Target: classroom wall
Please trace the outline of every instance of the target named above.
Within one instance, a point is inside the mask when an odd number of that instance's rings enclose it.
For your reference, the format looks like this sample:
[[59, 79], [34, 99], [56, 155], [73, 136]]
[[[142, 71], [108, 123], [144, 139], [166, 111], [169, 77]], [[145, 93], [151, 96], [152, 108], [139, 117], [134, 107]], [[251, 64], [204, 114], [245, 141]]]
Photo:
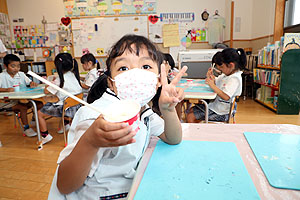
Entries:
[[[273, 33], [274, 26], [275, 6], [276, 0], [239, 0], [235, 2], [235, 20], [238, 16], [241, 20], [240, 32], [235, 32], [235, 28], [234, 26], [233, 40], [249, 40], [251, 46], [251, 39], [274, 34]], [[27, 25], [40, 24], [44, 15], [48, 22], [59, 22], [62, 16], [64, 16], [63, 0], [7, 0], [7, 7], [12, 26], [17, 25]], [[157, 0], [157, 13], [168, 12], [194, 12], [196, 16], [196, 20], [193, 24], [195, 27], [203, 25], [201, 18], [201, 14], [205, 8], [212, 16], [215, 10], [218, 10], [220, 15], [224, 17], [226, 22], [225, 35], [225, 40], [229, 40], [230, 36], [231, 0], [212, 0], [208, 1], [204, 0], [187, 0], [183, 1], [165, 0]], [[190, 48], [192, 49], [203, 48], [211, 48], [207, 43], [194, 43]], [[240, 45], [245, 46], [250, 44], [244, 41], [235, 41], [234, 47]], [[12, 19], [24, 18], [24, 23], [12, 23]], [[163, 48], [160, 43], [159, 46], [163, 52], [168, 52], [168, 48]]]
[[[7, 3], [8, 11], [11, 23], [12, 26], [19, 25], [35, 25], [42, 24], [41, 22], [43, 18], [44, 15], [48, 23], [51, 22], [60, 22], [61, 17], [63, 17], [64, 13], [63, 0], [7, 0]], [[13, 19], [17, 19], [20, 18], [24, 18], [24, 23], [13, 23], [12, 21]]]
[[255, 38], [264, 36], [271, 35], [274, 33], [274, 29], [275, 11], [276, 0], [252, 0], [253, 2], [253, 7], [252, 14], [253, 18], [252, 23], [252, 38]]

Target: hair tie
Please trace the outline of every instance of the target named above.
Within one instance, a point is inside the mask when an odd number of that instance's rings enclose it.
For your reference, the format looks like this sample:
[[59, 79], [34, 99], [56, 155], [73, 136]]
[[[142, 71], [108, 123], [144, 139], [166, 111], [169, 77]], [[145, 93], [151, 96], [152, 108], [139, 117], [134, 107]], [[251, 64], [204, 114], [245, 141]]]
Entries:
[[96, 60], [96, 64], [99, 62], [97, 61], [99, 60], [95, 59]]
[[240, 55], [241, 55], [241, 52], [238, 50], [236, 50], [237, 54]]
[[59, 59], [62, 63], [62, 58], [60, 58]]

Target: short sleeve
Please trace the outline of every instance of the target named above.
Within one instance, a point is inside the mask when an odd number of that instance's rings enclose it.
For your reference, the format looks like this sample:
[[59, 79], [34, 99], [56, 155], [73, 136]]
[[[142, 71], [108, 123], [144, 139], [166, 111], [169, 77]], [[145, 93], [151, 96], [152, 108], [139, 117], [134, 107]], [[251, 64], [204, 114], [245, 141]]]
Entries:
[[233, 78], [232, 78], [228, 80], [224, 89], [223, 92], [229, 96], [231, 98], [236, 92], [239, 87], [240, 82], [239, 81], [237, 77]]
[[164, 131], [164, 120], [155, 113], [153, 113], [150, 117], [150, 127], [151, 135], [154, 136], [160, 136]]
[[91, 87], [96, 80], [97, 78], [95, 73], [89, 73], [86, 78], [84, 83], [88, 86]]
[[[57, 162], [58, 164], [62, 162], [66, 157], [70, 155], [70, 154], [73, 150], [77, 144], [82, 135], [84, 134], [87, 129], [91, 126], [94, 121], [95, 120], [86, 120], [84, 121], [77, 123], [79, 124], [74, 124], [74, 126], [72, 122], [72, 126], [69, 132], [69, 134], [71, 134], [75, 135], [73, 142], [66, 147], [60, 154]], [[107, 149], [103, 148], [99, 148], [98, 152], [95, 157], [91, 165], [90, 171], [88, 176], [91, 178], [97, 169], [100, 161], [103, 156], [103, 152]]]

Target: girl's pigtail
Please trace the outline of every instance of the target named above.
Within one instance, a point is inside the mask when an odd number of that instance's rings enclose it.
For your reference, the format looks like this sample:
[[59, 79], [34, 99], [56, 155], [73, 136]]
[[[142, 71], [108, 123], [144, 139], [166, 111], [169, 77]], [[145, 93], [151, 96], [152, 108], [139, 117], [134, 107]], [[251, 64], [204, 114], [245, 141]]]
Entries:
[[98, 77], [98, 78], [91, 87], [88, 94], [87, 101], [89, 103], [93, 103], [93, 102], [101, 97], [108, 87], [107, 78], [109, 77], [105, 74], [107, 73], [103, 73], [103, 74]]
[[98, 60], [96, 58], [96, 62], [97, 66], [96, 65], [97, 70], [100, 70], [100, 65]]
[[62, 88], [63, 88], [64, 83], [63, 68], [63, 62], [62, 57], [61, 59], [62, 54], [58, 54], [60, 55], [57, 55], [54, 62], [56, 67], [57, 72], [60, 80], [60, 84], [59, 87]]
[[76, 78], [79, 83], [80, 87], [81, 86], [80, 77], [79, 73], [78, 64], [76, 60], [76, 59], [73, 58], [73, 68], [72, 72], [73, 72]]
[[239, 63], [239, 69], [241, 70], [245, 69], [245, 67], [247, 63], [246, 55], [245, 51], [241, 48], [239, 48], [236, 50], [239, 56], [239, 60], [238, 65]]

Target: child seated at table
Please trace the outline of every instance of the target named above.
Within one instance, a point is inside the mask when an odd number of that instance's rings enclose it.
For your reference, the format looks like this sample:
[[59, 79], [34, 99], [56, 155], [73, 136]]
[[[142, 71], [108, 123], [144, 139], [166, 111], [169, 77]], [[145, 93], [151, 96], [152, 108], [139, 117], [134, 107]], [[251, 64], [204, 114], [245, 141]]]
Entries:
[[[52, 81], [56, 85], [70, 93], [74, 95], [78, 94], [82, 92], [82, 88], [80, 82], [78, 67], [77, 61], [68, 53], [61, 53], [56, 56], [54, 61], [56, 68], [57, 72], [59, 76]], [[50, 86], [46, 86], [45, 91], [46, 95], [50, 93], [58, 97], [59, 101], [54, 103], [50, 102], [46, 103], [43, 107], [38, 113], [39, 121], [40, 128], [42, 136], [42, 144], [45, 144], [51, 141], [53, 137], [48, 133], [48, 130], [46, 120], [49, 116], [62, 117], [64, 99], [68, 97], [68, 96], [61, 92]], [[79, 109], [80, 105], [76, 105], [67, 109], [65, 113], [65, 117], [73, 118], [77, 110]], [[70, 126], [70, 121], [65, 119], [65, 129], [68, 130]], [[58, 131], [58, 133], [63, 133], [63, 131]]]
[[[11, 54], [7, 54], [4, 58], [3, 60], [4, 64], [6, 70], [5, 70], [1, 73], [0, 74], [0, 92], [16, 92], [20, 90], [20, 88], [23, 88], [28, 86], [32, 87], [36, 87], [38, 85], [37, 84], [29, 79], [25, 74], [25, 73], [20, 71], [20, 58], [15, 55]], [[20, 112], [20, 117], [24, 127], [24, 134], [29, 137], [32, 137], [37, 135], [37, 134], [33, 129], [29, 127], [29, 125], [27, 117], [27, 110], [31, 108], [32, 106], [31, 102], [25, 103], [20, 103], [22, 102], [15, 100], [17, 101], [11, 101], [9, 106], [11, 106], [12, 110], [15, 112]], [[43, 103], [39, 101], [35, 101], [38, 111], [43, 105]], [[4, 106], [7, 108], [8, 105]]]
[[88, 92], [90, 88], [98, 78], [99, 76], [100, 65], [96, 58], [95, 58], [93, 54], [89, 53], [83, 55], [80, 60], [81, 60], [82, 66], [85, 71], [89, 71], [88, 72], [86, 75], [84, 82], [81, 82], [81, 85], [84, 90], [83, 89], [84, 95], [84, 100], [86, 100]]
[[[212, 59], [212, 63], [222, 73], [219, 77], [215, 77], [213, 68], [210, 68], [207, 73], [206, 83], [212, 88], [217, 95], [216, 99], [208, 104], [209, 111], [208, 116], [208, 120], [213, 121], [227, 121], [229, 116], [230, 107], [231, 103], [235, 97], [240, 95], [242, 91], [242, 79], [241, 75], [244, 68], [246, 64], [246, 55], [243, 49], [226, 48], [221, 52], [216, 53]], [[200, 122], [205, 119], [205, 108], [204, 104], [198, 104], [191, 108], [187, 116], [187, 122], [192, 123]]]

